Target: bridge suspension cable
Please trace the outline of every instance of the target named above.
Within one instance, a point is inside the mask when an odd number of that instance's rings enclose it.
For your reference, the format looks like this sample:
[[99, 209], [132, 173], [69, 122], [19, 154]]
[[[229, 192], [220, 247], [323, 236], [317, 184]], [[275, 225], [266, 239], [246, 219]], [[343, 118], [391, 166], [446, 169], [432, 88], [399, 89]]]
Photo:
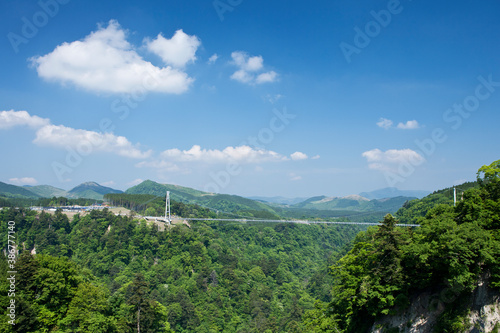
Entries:
[[[307, 224], [327, 224], [350, 225], [358, 225], [379, 226], [384, 224], [382, 223], [365, 222], [345, 221], [321, 221], [299, 220], [276, 220], [254, 219], [232, 219], [202, 218], [181, 218], [182, 220], [193, 221], [208, 221], [231, 222], [251, 222], [274, 223], [284, 223]], [[396, 224], [396, 226], [401, 227], [420, 227], [420, 224]]]

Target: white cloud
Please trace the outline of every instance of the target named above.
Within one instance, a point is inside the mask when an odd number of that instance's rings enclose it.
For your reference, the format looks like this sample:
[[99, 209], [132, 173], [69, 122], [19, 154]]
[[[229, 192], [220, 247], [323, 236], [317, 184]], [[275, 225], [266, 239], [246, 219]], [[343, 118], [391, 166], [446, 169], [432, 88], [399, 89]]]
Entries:
[[298, 175], [297, 175], [294, 173], [290, 173], [289, 176], [290, 176], [290, 180], [293, 181], [297, 181], [302, 180], [302, 177]]
[[143, 151], [135, 145], [128, 141], [128, 139], [122, 136], [117, 136], [111, 133], [100, 133], [92, 131], [71, 128], [61, 125], [48, 125], [39, 129], [36, 133], [36, 137], [33, 142], [39, 145], [50, 146], [62, 148], [71, 148], [81, 152], [82, 155], [87, 155], [93, 152], [105, 152], [114, 153], [121, 156], [138, 159], [146, 158], [151, 155], [152, 151]]
[[80, 129], [76, 129], [60, 125], [55, 125], [51, 124], [50, 120], [31, 115], [25, 111], [2, 111], [0, 114], [0, 129], [6, 129], [15, 126], [26, 125], [37, 131], [33, 143], [43, 146], [49, 146], [61, 148], [70, 148], [76, 150], [83, 155], [88, 155], [94, 152], [107, 152], [126, 157], [139, 159], [149, 157], [152, 151], [142, 151], [137, 145], [133, 145], [128, 139], [122, 136], [117, 136], [111, 133], [102, 133]]
[[42, 127], [49, 124], [51, 122], [47, 119], [41, 118], [37, 116], [31, 116], [28, 112], [24, 111], [17, 111], [12, 110], [8, 111], [0, 111], [0, 129], [6, 129], [17, 126], [28, 126], [34, 129]]
[[290, 155], [291, 159], [295, 161], [298, 160], [304, 160], [308, 158], [309, 157], [305, 154], [301, 152], [298, 152], [298, 151]]
[[[177, 94], [187, 91], [193, 80], [184, 71], [167, 66], [161, 69], [146, 61], [135, 51], [133, 46], [126, 39], [126, 31], [121, 28], [117, 21], [111, 20], [106, 28], [99, 26], [98, 30], [91, 33], [82, 40], [62, 44], [56, 47], [52, 52], [45, 55], [31, 58], [31, 62], [35, 66], [39, 76], [47, 80], [59, 82], [64, 84], [70, 83], [93, 92], [122, 93], [129, 93], [139, 91], [148, 91]], [[182, 50], [172, 57], [177, 63], [192, 60], [194, 56], [189, 57], [189, 52]], [[185, 46], [181, 42], [181, 48]]]
[[198, 145], [194, 145], [191, 149], [187, 150], [172, 149], [166, 150], [161, 153], [161, 158], [169, 161], [182, 162], [192, 162], [201, 161], [211, 163], [224, 163], [228, 162], [249, 163], [258, 163], [266, 161], [277, 161], [288, 159], [284, 156], [272, 151], [261, 149], [255, 149], [247, 145], [234, 147], [230, 146], [223, 149], [224, 150], [210, 149], [203, 149]]
[[253, 72], [261, 70], [263, 67], [263, 60], [262, 56], [256, 56], [250, 57], [247, 53], [240, 51], [234, 51], [236, 52], [232, 52], [231, 56], [236, 66], [240, 67], [243, 70], [249, 72]]
[[273, 71], [270, 71], [270, 72], [259, 74], [256, 79], [256, 83], [259, 84], [266, 83], [275, 82], [277, 78], [277, 73]]
[[312, 157], [313, 160], [320, 159], [320, 155], [316, 155]]
[[380, 118], [379, 122], [377, 122], [377, 126], [383, 128], [387, 130], [388, 129], [393, 125], [393, 121], [385, 118]]
[[213, 64], [218, 60], [219, 56], [217, 54], [213, 54], [209, 59], [208, 62], [209, 64]]
[[231, 75], [231, 79], [244, 83], [249, 83], [253, 81], [254, 80], [254, 76], [243, 70], [238, 70]]
[[399, 150], [395, 149], [388, 150], [384, 152], [379, 149], [374, 149], [366, 152], [361, 155], [366, 158], [369, 168], [371, 169], [383, 171], [392, 171], [402, 164], [410, 163], [413, 165], [418, 165], [425, 160], [420, 154], [410, 149], [403, 149]]
[[32, 177], [24, 177], [20, 178], [10, 178], [9, 181], [17, 185], [35, 185], [38, 183], [36, 179]]
[[410, 129], [416, 129], [420, 128], [420, 127], [419, 123], [415, 120], [411, 120], [404, 123], [399, 123], [397, 126], [398, 129], [405, 129], [403, 130]]
[[231, 53], [233, 64], [240, 68], [231, 75], [231, 79], [244, 83], [251, 84], [260, 84], [274, 82], [277, 80], [278, 75], [276, 72], [272, 71], [261, 73], [257, 73], [263, 70], [263, 60], [262, 56], [250, 56], [245, 52], [240, 51], [236, 51]]
[[146, 40], [146, 46], [149, 51], [161, 57], [165, 64], [171, 65], [175, 67], [183, 68], [188, 62], [195, 62], [196, 58], [195, 54], [201, 43], [197, 36], [189, 36], [181, 29], [176, 31], [174, 35], [171, 39], [167, 39], [160, 33], [155, 40]]

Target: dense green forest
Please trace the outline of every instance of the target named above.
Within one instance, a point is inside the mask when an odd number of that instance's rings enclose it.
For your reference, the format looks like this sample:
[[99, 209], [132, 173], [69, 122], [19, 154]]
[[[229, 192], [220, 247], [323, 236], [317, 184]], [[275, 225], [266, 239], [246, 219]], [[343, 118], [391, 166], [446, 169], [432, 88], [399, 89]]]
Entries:
[[[360, 229], [356, 227], [285, 224], [218, 224], [194, 223], [191, 228], [181, 225], [160, 233], [156, 227], [124, 216], [116, 216], [107, 211], [94, 211], [84, 216], [76, 215], [72, 221], [59, 211], [53, 215], [21, 209], [4, 209], [0, 212], [2, 248], [8, 249], [8, 221], [15, 221], [15, 234], [20, 253], [16, 266], [16, 330], [20, 332], [186, 332], [307, 332], [302, 319], [305, 312], [314, 308], [315, 299], [326, 301], [330, 298], [331, 280], [326, 268]], [[4, 310], [9, 306], [7, 271], [8, 258], [1, 256], [1, 305]], [[176, 203], [172, 208], [174, 213], [194, 214], [211, 216], [212, 212], [198, 206]], [[0, 330], [8, 333], [13, 327], [2, 320]], [[36, 255], [29, 254], [34, 247]]]
[[[434, 328], [434, 332], [462, 332], [469, 327], [465, 319], [469, 310], [466, 299], [482, 279], [492, 288], [500, 289], [500, 160], [479, 169], [476, 181], [459, 186], [456, 206], [451, 189], [437, 191], [422, 199], [409, 201], [393, 216], [389, 213], [383, 217], [381, 226], [366, 229], [344, 226], [292, 224], [195, 222], [191, 226], [177, 225], [160, 232], [156, 225], [127, 216], [116, 216], [107, 210], [95, 211], [83, 216], [77, 215], [70, 221], [60, 210], [54, 214], [38, 213], [26, 209], [6, 208], [0, 211], [0, 237], [5, 256], [0, 256], [0, 301], [6, 320], [0, 322], [0, 332], [319, 332], [368, 332], [377, 319], [405, 311], [414, 297], [423, 291], [447, 294], [445, 308]], [[163, 215], [165, 200], [154, 195], [137, 194], [110, 194], [106, 199], [135, 210]], [[186, 217], [213, 217], [226, 214], [188, 203], [172, 202], [172, 213]], [[10, 325], [8, 316], [15, 301], [15, 325]], [[395, 227], [398, 222], [421, 224], [416, 228]], [[271, 213], [247, 210], [248, 216], [267, 216]], [[9, 246], [9, 233], [15, 237], [17, 252]], [[385, 332], [397, 332], [394, 328], [386, 327]]]
[[[489, 286], [498, 290], [500, 283], [500, 160], [478, 170], [477, 183], [468, 183], [458, 188], [463, 190], [455, 207], [453, 203], [453, 192], [449, 190], [438, 191], [421, 200], [410, 201], [395, 214], [402, 221], [422, 224], [420, 228], [395, 228], [396, 218], [390, 215], [385, 216], [382, 226], [364, 231], [357, 235], [349, 252], [331, 267], [331, 274], [334, 279], [331, 301], [317, 304], [315, 313], [306, 319], [313, 331], [322, 332], [367, 332], [376, 320], [382, 316], [400, 313], [408, 307], [411, 298], [424, 290], [447, 294], [446, 309], [439, 319], [434, 332], [461, 332], [470, 327], [464, 320], [469, 310], [464, 300], [477, 287], [479, 279], [485, 279]], [[387, 327], [387, 332], [400, 332]]]

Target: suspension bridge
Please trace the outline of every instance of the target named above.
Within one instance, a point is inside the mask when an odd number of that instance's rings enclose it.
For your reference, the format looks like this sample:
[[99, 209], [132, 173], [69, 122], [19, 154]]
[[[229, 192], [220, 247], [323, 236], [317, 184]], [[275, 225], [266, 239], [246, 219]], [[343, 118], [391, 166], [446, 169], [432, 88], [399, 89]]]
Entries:
[[[232, 219], [228, 218], [192, 218], [172, 217], [170, 206], [170, 192], [167, 190], [166, 199], [165, 216], [143, 216], [141, 217], [147, 220], [152, 220], [158, 222], [163, 222], [168, 226], [172, 225], [174, 221], [177, 223], [183, 223], [189, 225], [189, 222], [199, 221], [210, 222], [232, 222], [247, 223], [251, 222], [262, 223], [282, 223], [305, 224], [307, 225], [312, 224], [321, 224], [344, 225], [353, 225], [376, 226], [384, 225], [382, 223], [347, 221], [322, 221], [294, 219], [288, 220], [281, 220], [246, 218], [236, 218]], [[395, 224], [399, 227], [420, 227], [420, 224]]]

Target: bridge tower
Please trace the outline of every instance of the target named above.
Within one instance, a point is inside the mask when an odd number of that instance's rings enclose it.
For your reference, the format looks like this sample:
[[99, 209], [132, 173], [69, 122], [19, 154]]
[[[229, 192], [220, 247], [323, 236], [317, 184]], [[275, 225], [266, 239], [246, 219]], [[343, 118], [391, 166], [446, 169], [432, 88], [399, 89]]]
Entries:
[[170, 191], [167, 191], [166, 196], [166, 203], [165, 216], [165, 220], [168, 225], [172, 224], [171, 223], [171, 218], [170, 201]]

